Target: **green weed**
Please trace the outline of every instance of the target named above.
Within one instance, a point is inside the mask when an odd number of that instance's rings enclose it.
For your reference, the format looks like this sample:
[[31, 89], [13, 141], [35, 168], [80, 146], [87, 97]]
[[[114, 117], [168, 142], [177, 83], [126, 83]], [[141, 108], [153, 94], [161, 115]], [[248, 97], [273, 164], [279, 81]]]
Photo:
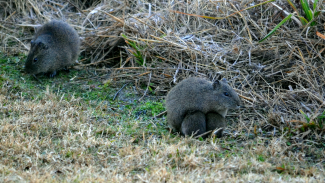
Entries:
[[311, 118], [301, 110], [299, 110], [302, 115], [303, 115], [307, 122], [308, 123], [303, 123], [303, 126], [301, 127], [300, 128], [301, 131], [304, 131], [308, 129], [319, 130], [324, 131], [325, 129], [324, 127], [325, 121], [324, 122], [325, 116], [325, 109], [322, 114], [319, 115], [314, 119]]
[[262, 155], [258, 155], [257, 160], [261, 162], [263, 162], [267, 159]]
[[321, 11], [316, 11], [316, 7], [317, 7], [318, 0], [315, 0], [313, 4], [313, 11], [309, 6], [307, 0], [300, 0], [301, 5], [303, 10], [305, 14], [305, 17], [301, 16], [298, 11], [297, 9], [291, 1], [292, 0], [287, 0], [290, 5], [294, 10], [297, 13], [298, 17], [303, 25], [311, 24], [309, 25], [312, 26], [316, 25], [316, 22], [313, 20], [318, 17]]
[[126, 35], [122, 34], [121, 34], [123, 38], [124, 38], [126, 43], [130, 45], [134, 50], [129, 50], [135, 57], [137, 59], [135, 59], [137, 63], [141, 66], [145, 65], [145, 61], [143, 55], [141, 53], [142, 50], [146, 48], [144, 47], [142, 47], [136, 43], [136, 42], [129, 39]]
[[[313, 4], [313, 10], [311, 10], [308, 4], [307, 0], [300, 0], [301, 5], [306, 17], [301, 16], [298, 11], [294, 4], [290, 1], [292, 0], [287, 0], [287, 1], [293, 9], [297, 15], [303, 26], [315, 26], [317, 22], [313, 21], [319, 16], [320, 12], [324, 12], [322, 11], [317, 11], [316, 9], [318, 1], [319, 0], [315, 0]], [[260, 43], [264, 41], [277, 31], [278, 28], [280, 27], [292, 17], [295, 14], [291, 13], [285, 18], [277, 25], [263, 38], [258, 42]]]
[[259, 41], [259, 43], [263, 42], [265, 40], [269, 37], [276, 32], [277, 29], [291, 18], [293, 14], [289, 14], [287, 17], [282, 20], [279, 24], [275, 26], [276, 27], [272, 29], [264, 38]]

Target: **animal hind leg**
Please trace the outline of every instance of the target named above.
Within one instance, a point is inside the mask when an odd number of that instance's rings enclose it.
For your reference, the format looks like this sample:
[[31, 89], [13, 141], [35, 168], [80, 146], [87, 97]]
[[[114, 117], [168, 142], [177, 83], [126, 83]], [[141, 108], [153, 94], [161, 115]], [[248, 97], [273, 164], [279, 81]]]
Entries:
[[64, 71], [69, 72], [70, 72], [70, 70], [66, 65], [63, 69]]
[[213, 131], [218, 128], [223, 128], [216, 133], [218, 134], [214, 134], [219, 138], [222, 137], [223, 133], [223, 130], [226, 126], [225, 118], [219, 114], [214, 112], [210, 112], [205, 115], [206, 117], [206, 130], [214, 132]]
[[206, 132], [206, 121], [204, 113], [203, 113], [199, 111], [194, 111], [196, 112], [192, 112], [186, 115], [182, 123], [181, 128], [181, 132], [183, 135], [187, 135], [190, 136], [193, 134], [196, 136]]

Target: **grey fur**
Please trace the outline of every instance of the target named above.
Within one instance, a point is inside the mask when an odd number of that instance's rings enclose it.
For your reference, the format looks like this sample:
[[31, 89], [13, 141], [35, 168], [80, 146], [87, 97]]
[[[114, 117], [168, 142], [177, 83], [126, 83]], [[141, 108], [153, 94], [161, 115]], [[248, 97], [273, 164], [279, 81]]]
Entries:
[[[228, 85], [225, 79], [219, 81], [211, 82], [201, 78], [192, 77], [182, 81], [170, 90], [166, 98], [167, 118], [168, 124], [175, 130], [180, 132], [184, 135], [192, 135], [193, 132], [196, 135], [200, 135], [208, 131], [218, 128], [226, 126], [225, 117], [227, 113], [228, 109], [235, 109], [239, 107], [240, 101], [238, 94]], [[222, 131], [216, 136], [222, 137]]]
[[57, 70], [67, 67], [75, 63], [78, 57], [80, 44], [80, 40], [78, 34], [71, 26], [64, 22], [55, 20], [47, 23], [38, 29], [31, 42], [31, 48], [27, 57], [25, 65], [25, 71], [30, 74], [47, 73], [52, 73], [51, 76], [54, 76]]

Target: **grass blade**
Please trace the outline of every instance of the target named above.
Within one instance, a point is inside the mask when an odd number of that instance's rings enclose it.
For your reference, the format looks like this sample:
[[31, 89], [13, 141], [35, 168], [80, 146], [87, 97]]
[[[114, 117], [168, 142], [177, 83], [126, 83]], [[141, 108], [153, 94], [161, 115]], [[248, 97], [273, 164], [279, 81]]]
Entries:
[[305, 0], [300, 0], [301, 2], [301, 3], [303, 10], [305, 13], [308, 20], [308, 21], [312, 20], [313, 17], [311, 9], [310, 9], [307, 1]]
[[273, 29], [272, 31], [267, 34], [264, 38], [259, 41], [259, 43], [263, 42], [265, 40], [269, 37], [282, 25], [287, 21], [290, 19], [293, 14], [292, 13], [290, 14], [285, 18], [274, 28]]
[[309, 124], [310, 120], [310, 119], [301, 109], [299, 110], [302, 115], [303, 115]]
[[317, 6], [318, 0], [315, 0], [313, 4], [313, 10], [314, 12]]
[[309, 24], [308, 23], [308, 19], [307, 21], [304, 17], [300, 16], [299, 17], [299, 18], [301, 21], [303, 25]]
[[293, 3], [292, 4], [291, 0], [287, 0], [287, 1], [289, 4], [294, 10], [297, 14], [299, 17], [300, 15], [297, 9]]

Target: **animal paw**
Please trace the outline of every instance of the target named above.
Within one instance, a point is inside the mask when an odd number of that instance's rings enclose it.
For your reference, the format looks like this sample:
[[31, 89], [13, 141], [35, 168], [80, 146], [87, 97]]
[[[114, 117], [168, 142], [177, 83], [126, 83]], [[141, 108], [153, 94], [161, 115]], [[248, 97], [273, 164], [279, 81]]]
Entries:
[[53, 71], [52, 74], [51, 72], [49, 76], [52, 78], [56, 75], [56, 71]]
[[70, 69], [68, 67], [64, 67], [63, 70], [67, 72], [70, 72]]

